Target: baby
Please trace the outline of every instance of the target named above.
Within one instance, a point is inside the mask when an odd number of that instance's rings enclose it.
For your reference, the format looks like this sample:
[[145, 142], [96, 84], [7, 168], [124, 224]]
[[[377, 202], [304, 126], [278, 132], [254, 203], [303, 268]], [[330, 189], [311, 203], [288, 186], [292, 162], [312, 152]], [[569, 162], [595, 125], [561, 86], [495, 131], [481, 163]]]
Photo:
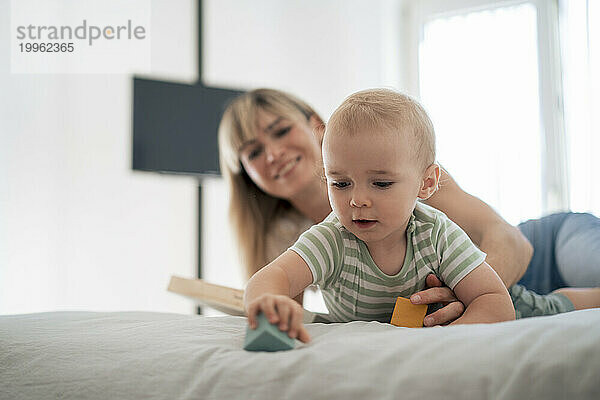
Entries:
[[[440, 168], [435, 162], [435, 137], [432, 123], [423, 108], [412, 98], [391, 90], [377, 89], [358, 92], [350, 96], [335, 110], [326, 128], [322, 150], [324, 169], [332, 212], [325, 220], [306, 231], [293, 246], [253, 276], [247, 286], [244, 299], [250, 327], [256, 328], [256, 314], [262, 311], [271, 323], [277, 323], [280, 330], [287, 331], [289, 336], [307, 343], [311, 338], [302, 323], [303, 312], [301, 306], [292, 299], [313, 283], [321, 288], [331, 323], [359, 320], [389, 322], [397, 296], [407, 297], [425, 288], [427, 274], [434, 273], [451, 289], [466, 308], [465, 313], [452, 324], [499, 322], [516, 318], [513, 300], [496, 272], [485, 262], [486, 254], [479, 250], [462, 230], [441, 212], [418, 201], [428, 199], [438, 188]], [[557, 293], [539, 297], [520, 287], [516, 294], [521, 302], [532, 302], [547, 308], [540, 313], [553, 313], [574, 310], [573, 304], [565, 295]]]

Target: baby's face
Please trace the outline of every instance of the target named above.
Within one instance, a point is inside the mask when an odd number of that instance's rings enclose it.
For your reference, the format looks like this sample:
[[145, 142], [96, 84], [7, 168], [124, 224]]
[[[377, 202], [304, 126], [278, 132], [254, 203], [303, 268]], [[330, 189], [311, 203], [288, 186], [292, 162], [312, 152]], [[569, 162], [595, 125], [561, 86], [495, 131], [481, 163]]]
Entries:
[[361, 132], [355, 135], [327, 134], [323, 144], [323, 158], [330, 202], [333, 210], [343, 225], [356, 236], [368, 244], [393, 244], [405, 238], [405, 231], [423, 182], [421, 172], [416, 164], [410, 140], [403, 135], [394, 134]]

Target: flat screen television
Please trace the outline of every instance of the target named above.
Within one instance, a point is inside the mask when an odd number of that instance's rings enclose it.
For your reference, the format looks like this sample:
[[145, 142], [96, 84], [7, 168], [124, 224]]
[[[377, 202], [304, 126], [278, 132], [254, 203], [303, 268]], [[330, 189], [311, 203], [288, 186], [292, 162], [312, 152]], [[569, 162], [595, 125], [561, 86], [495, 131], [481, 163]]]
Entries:
[[133, 83], [133, 170], [199, 175], [220, 175], [217, 134], [218, 125], [225, 108], [233, 98], [243, 93], [242, 91], [206, 87], [201, 85], [192, 85], [134, 78]]

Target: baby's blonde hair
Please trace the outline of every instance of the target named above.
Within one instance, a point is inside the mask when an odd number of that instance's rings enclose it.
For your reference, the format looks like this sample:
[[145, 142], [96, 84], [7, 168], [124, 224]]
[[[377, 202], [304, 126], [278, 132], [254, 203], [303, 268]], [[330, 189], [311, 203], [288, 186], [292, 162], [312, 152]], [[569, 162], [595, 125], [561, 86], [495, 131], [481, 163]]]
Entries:
[[389, 89], [369, 89], [354, 93], [345, 99], [341, 105], [335, 110], [326, 126], [325, 136], [333, 134], [348, 134], [353, 135], [360, 132], [379, 133], [385, 132], [410, 135], [414, 148], [413, 158], [423, 170], [435, 162], [435, 135], [433, 125], [424, 108], [415, 100], [409, 96]]

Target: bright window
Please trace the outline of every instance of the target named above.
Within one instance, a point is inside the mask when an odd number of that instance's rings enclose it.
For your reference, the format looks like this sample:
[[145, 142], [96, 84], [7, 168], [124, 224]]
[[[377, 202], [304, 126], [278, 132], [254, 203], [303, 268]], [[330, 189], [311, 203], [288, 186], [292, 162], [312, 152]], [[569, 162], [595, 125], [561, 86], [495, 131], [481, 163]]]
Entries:
[[449, 8], [461, 2], [429, 2], [438, 6], [423, 12], [420, 19], [419, 70], [420, 98], [430, 114], [437, 133], [438, 160], [454, 177], [463, 189], [487, 202], [512, 224], [567, 206], [552, 192], [554, 179], [561, 164], [549, 152], [555, 150], [553, 136], [557, 134], [552, 124], [545, 122], [542, 102], [547, 92], [540, 67], [541, 61], [550, 53], [540, 47], [539, 32], [540, 10], [534, 2], [513, 2], [503, 6], [493, 3], [479, 2], [478, 7]]
[[570, 200], [573, 211], [590, 211], [600, 216], [600, 185], [598, 185], [598, 156], [600, 145], [600, 29], [600, 1], [566, 0], [560, 2], [561, 38], [564, 91], [565, 125], [569, 147], [569, 166]]

